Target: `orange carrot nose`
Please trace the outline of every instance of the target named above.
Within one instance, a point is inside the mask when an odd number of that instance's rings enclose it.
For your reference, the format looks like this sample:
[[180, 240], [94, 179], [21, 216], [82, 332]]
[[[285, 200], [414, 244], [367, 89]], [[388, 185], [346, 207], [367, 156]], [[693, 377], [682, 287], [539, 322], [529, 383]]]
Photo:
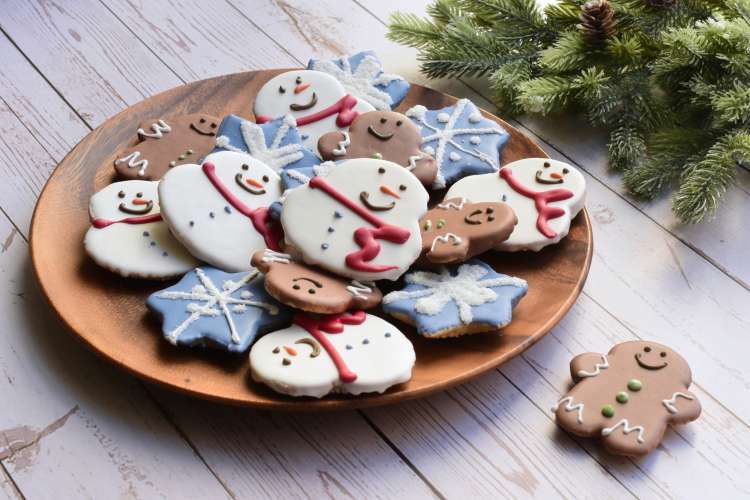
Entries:
[[292, 356], [296, 356], [297, 355], [297, 351], [293, 348], [288, 346], [284, 346], [284, 348], [287, 353]]
[[295, 87], [294, 92], [295, 94], [299, 94], [311, 86], [310, 85], [309, 83], [304, 83], [306, 84], [300, 84]]
[[554, 178], [555, 179], [562, 179], [563, 177], [561, 174], [556, 172], [552, 172], [551, 174], [550, 172], [550, 177]]
[[258, 188], [262, 188], [263, 186], [264, 185], [260, 182], [252, 178], [249, 178], [244, 181], [247, 183], [247, 184]]
[[136, 198], [131, 202], [135, 205], [146, 205], [152, 201], [139, 198]]
[[381, 185], [380, 187], [380, 191], [386, 194], [395, 198], [400, 199], [400, 195], [388, 186], [386, 185]]

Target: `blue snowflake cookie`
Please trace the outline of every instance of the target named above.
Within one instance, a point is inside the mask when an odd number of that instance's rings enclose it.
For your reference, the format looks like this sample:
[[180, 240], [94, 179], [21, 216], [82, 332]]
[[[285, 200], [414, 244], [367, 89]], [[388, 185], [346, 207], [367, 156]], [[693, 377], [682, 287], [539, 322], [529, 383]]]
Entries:
[[479, 109], [469, 99], [460, 99], [455, 105], [436, 110], [429, 110], [421, 105], [414, 106], [404, 113], [421, 129], [422, 139], [422, 151], [433, 156], [438, 166], [438, 173], [432, 188], [442, 189], [468, 175], [491, 173], [499, 170], [501, 153], [510, 136], [500, 125], [483, 117]]
[[326, 175], [329, 169], [337, 163], [330, 160], [317, 165], [306, 167], [285, 169], [280, 173], [283, 191], [295, 188], [308, 182], [313, 177], [320, 175]]
[[437, 272], [413, 271], [405, 275], [405, 288], [389, 293], [382, 299], [383, 310], [394, 317], [415, 326], [419, 334], [429, 338], [444, 338], [496, 330], [509, 324], [512, 319], [512, 310], [527, 293], [528, 287], [525, 280], [497, 273], [488, 264], [476, 259], [472, 259], [458, 266], [442, 267]]
[[405, 97], [408, 92], [410, 85], [406, 80], [397, 75], [385, 73], [381, 62], [373, 51], [363, 51], [350, 56], [331, 60], [321, 60], [311, 59], [308, 64], [307, 69], [328, 73], [337, 79], [343, 86], [347, 92], [367, 102], [379, 110], [390, 110], [396, 107]]
[[244, 152], [261, 161], [279, 174], [287, 169], [311, 167], [320, 163], [320, 159], [311, 151], [303, 146], [301, 136], [296, 125], [296, 120], [290, 114], [263, 124], [257, 124], [235, 115], [228, 115], [222, 121], [217, 132], [216, 146], [212, 152], [227, 151]]
[[248, 272], [228, 273], [208, 266], [192, 269], [177, 284], [152, 294], [147, 301], [147, 306], [162, 319], [162, 329], [166, 340], [175, 345], [206, 346], [221, 348], [231, 352], [241, 353], [247, 350], [259, 334], [285, 327], [291, 322], [291, 311], [274, 299], [265, 291], [262, 274], [254, 269]]

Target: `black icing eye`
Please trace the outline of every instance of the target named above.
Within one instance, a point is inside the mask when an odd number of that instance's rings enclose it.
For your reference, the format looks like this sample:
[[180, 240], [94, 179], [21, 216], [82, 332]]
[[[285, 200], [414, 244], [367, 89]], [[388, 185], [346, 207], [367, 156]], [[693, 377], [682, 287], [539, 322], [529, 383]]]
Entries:
[[385, 173], [385, 168], [381, 167], [378, 169], [378, 173], [383, 174]]
[[121, 191], [118, 193], [118, 197], [121, 198], [125, 198], [126, 195], [124, 191]]
[[387, 121], [387, 119], [385, 118], [381, 118], [380, 121], [381, 124], [385, 124]]
[[204, 118], [200, 118], [199, 122], [201, 123], [205, 123], [206, 121], [206, 119]]
[[567, 174], [569, 173], [569, 169], [565, 168], [563, 168], [562, 172], [563, 174]]
[[396, 126], [399, 127], [403, 124], [402, 120], [398, 120], [396, 123]]
[[210, 127], [212, 128], [212, 129], [217, 127], [217, 124], [215, 123], [211, 123]]
[[249, 170], [249, 165], [247, 164], [242, 164], [241, 169], [245, 171]]
[[143, 193], [142, 192], [138, 192], [136, 195], [137, 198], [141, 198], [143, 197]]
[[552, 165], [548, 162], [544, 162], [543, 166], [545, 167], [543, 168], [548, 168]]
[[286, 90], [283, 86], [279, 86], [278, 91], [282, 94], [286, 92]]
[[297, 284], [295, 284], [294, 286], [293, 284], [293, 289], [295, 290], [299, 290], [300, 288], [301, 287]]
[[302, 77], [300, 76], [298, 76], [295, 81], [297, 85], [302, 83]]
[[667, 353], [663, 351], [660, 354], [661, 357], [664, 358], [667, 356]]
[[399, 190], [402, 191], [404, 191], [408, 188], [403, 184], [399, 186]]
[[651, 352], [652, 349], [650, 347], [646, 346], [645, 348], [644, 346], [644, 352], [648, 353]]
[[262, 178], [263, 182], [267, 183], [269, 181], [269, 177], [266, 175], [262, 176]]
[[310, 294], [314, 294], [316, 293], [315, 289], [312, 288], [308, 290], [309, 295]]

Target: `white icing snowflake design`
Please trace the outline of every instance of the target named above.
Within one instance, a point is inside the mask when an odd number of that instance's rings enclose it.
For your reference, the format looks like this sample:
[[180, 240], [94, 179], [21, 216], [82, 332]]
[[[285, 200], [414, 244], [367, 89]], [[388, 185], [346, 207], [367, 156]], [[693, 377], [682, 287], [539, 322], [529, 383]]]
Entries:
[[[269, 148], [266, 144], [266, 140], [263, 129], [260, 125], [244, 120], [239, 127], [249, 155], [263, 162], [276, 172], [280, 172], [284, 167], [303, 159], [302, 145], [298, 143], [279, 146], [286, 136], [292, 126], [296, 126], [296, 122], [292, 116], [287, 115], [275, 133]], [[235, 152], [246, 152], [239, 148], [232, 146], [227, 136], [221, 136], [216, 139], [216, 146]]]
[[417, 298], [414, 308], [417, 312], [427, 315], [435, 315], [441, 312], [448, 303], [455, 302], [459, 312], [459, 317], [462, 323], [469, 324], [473, 321], [472, 307], [479, 306], [496, 300], [499, 296], [491, 287], [506, 286], [526, 288], [527, 284], [523, 279], [507, 276], [482, 279], [490, 271], [481, 265], [464, 264], [459, 267], [454, 277], [447, 268], [442, 268], [438, 273], [419, 271], [407, 274], [405, 278], [406, 283], [424, 286], [424, 289], [408, 291], [404, 290], [392, 292], [383, 298], [383, 303], [387, 304], [397, 300]]
[[391, 95], [376, 87], [379, 85], [388, 86], [392, 81], [403, 80], [399, 75], [383, 73], [381, 63], [374, 57], [370, 55], [363, 58], [354, 72], [350, 63], [345, 57], [340, 60], [344, 68], [339, 67], [335, 62], [325, 60], [317, 61], [312, 69], [330, 74], [341, 82], [346, 91], [368, 102], [379, 110], [390, 110], [393, 102]]
[[176, 345], [181, 334], [193, 323], [203, 316], [216, 317], [223, 315], [230, 331], [232, 343], [240, 344], [241, 339], [236, 329], [233, 317], [234, 314], [243, 314], [249, 306], [263, 308], [273, 315], [278, 314], [279, 308], [275, 305], [251, 300], [253, 295], [251, 291], [245, 290], [240, 293], [240, 298], [232, 297], [233, 293], [250, 282], [260, 273], [256, 269], [237, 281], [225, 280], [220, 290], [201, 268], [195, 268], [195, 272], [200, 283], [195, 285], [190, 291], [164, 291], [156, 294], [156, 298], [171, 300], [185, 300], [194, 301], [186, 304], [186, 310], [191, 313], [184, 321], [171, 331], [167, 333], [167, 340]]

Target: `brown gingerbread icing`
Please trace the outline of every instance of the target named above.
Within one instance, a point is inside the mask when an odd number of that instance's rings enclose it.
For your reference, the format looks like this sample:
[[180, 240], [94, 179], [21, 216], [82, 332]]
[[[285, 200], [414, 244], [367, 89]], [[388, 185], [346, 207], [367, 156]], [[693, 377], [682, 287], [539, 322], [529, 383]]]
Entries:
[[193, 114], [168, 118], [145, 120], [136, 131], [138, 143], [117, 153], [114, 164], [118, 177], [127, 180], [158, 180], [172, 168], [184, 164], [197, 163], [214, 148], [216, 133], [220, 119], [212, 116], [200, 114]]
[[444, 201], [428, 211], [420, 220], [420, 228], [423, 248], [421, 257], [422, 263], [446, 264], [463, 262], [493, 248], [507, 239], [517, 223], [516, 215], [509, 205], [499, 202], [472, 203], [462, 198], [453, 198]]
[[701, 406], [696, 396], [688, 391], [692, 378], [691, 371], [685, 360], [673, 350], [661, 344], [645, 341], [632, 341], [619, 344], [612, 348], [607, 355], [587, 353], [576, 356], [570, 363], [571, 374], [576, 385], [560, 400], [555, 410], [558, 424], [566, 430], [576, 435], [587, 437], [600, 436], [607, 451], [616, 454], [630, 456], [644, 455], [655, 449], [661, 441], [667, 425], [684, 423], [697, 419], [701, 412]]
[[371, 111], [359, 115], [350, 126], [348, 132], [334, 131], [321, 136], [318, 143], [318, 150], [324, 160], [338, 160], [375, 157], [390, 161], [410, 169], [423, 185], [430, 186], [437, 175], [437, 164], [432, 156], [420, 150], [422, 138], [418, 127], [407, 117], [400, 113], [389, 111]]
[[353, 309], [368, 309], [376, 306], [382, 301], [382, 292], [373, 284], [349, 280], [293, 260], [289, 255], [267, 249], [256, 253], [252, 256], [251, 264], [265, 274], [265, 288], [270, 295], [286, 305], [308, 312], [323, 314], [338, 314]]

